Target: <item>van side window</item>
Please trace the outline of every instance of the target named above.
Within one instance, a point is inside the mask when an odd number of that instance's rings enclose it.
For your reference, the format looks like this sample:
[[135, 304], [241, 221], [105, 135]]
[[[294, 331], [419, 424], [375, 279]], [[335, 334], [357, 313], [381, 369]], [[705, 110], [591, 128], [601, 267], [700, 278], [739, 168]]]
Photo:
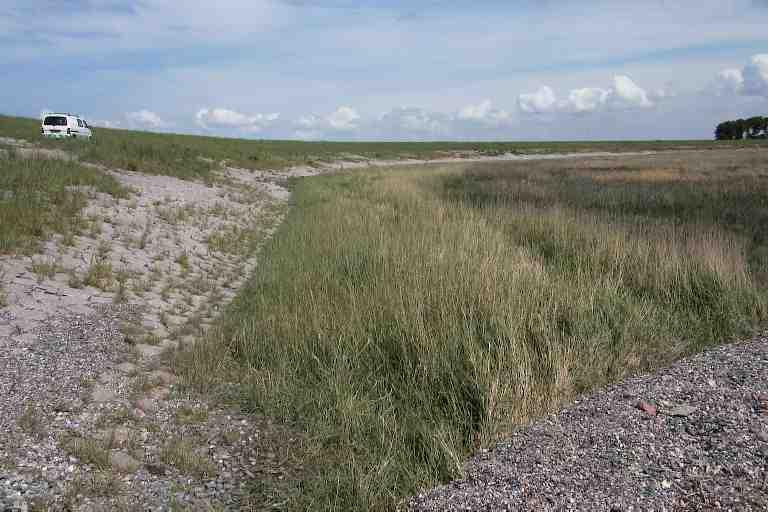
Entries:
[[79, 127], [83, 127], [83, 122], [79, 119], [77, 119], [77, 122]]
[[83, 124], [84, 127], [87, 128], [91, 128], [88, 125], [86, 120], [82, 120]]

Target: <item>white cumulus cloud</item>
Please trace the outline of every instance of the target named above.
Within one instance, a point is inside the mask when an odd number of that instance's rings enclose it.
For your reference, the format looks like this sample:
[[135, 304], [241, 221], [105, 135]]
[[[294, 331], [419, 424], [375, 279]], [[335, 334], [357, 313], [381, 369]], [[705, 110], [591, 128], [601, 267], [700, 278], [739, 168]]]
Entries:
[[744, 67], [742, 71], [743, 79], [743, 87], [742, 92], [744, 95], [757, 96], [762, 96], [768, 98], [768, 54], [758, 54], [753, 56], [750, 63]]
[[557, 98], [552, 88], [548, 86], [541, 86], [535, 93], [524, 93], [519, 95], [518, 100], [518, 105], [521, 111], [528, 113], [545, 113], [554, 111], [557, 107]]
[[203, 128], [207, 129], [212, 127], [237, 128], [245, 131], [256, 132], [260, 131], [273, 122], [279, 119], [280, 113], [260, 114], [248, 115], [232, 110], [224, 108], [201, 108], [195, 115], [196, 123]]
[[590, 112], [598, 109], [602, 106], [606, 104], [610, 95], [610, 91], [605, 89], [597, 88], [582, 88], [572, 90], [565, 105], [575, 112]]
[[491, 100], [486, 99], [478, 104], [466, 106], [459, 110], [456, 116], [457, 120], [477, 122], [494, 125], [502, 123], [510, 119], [511, 115], [507, 111], [495, 108]]
[[653, 106], [653, 103], [649, 100], [648, 95], [645, 90], [640, 87], [627, 76], [620, 75], [614, 77], [614, 83], [613, 87], [609, 92], [609, 99], [614, 99], [616, 105], [621, 106], [647, 108]]
[[660, 90], [650, 94], [634, 82], [630, 77], [623, 75], [618, 75], [613, 77], [613, 85], [608, 88], [590, 87], [574, 89], [570, 91], [565, 99], [558, 99], [553, 89], [548, 86], [543, 86], [533, 93], [520, 94], [518, 98], [518, 105], [521, 111], [527, 113], [587, 113], [602, 110], [619, 110], [654, 107], [655, 103], [651, 98], [660, 99], [665, 97], [664, 91]]
[[352, 108], [347, 106], [341, 106], [327, 117], [326, 120], [330, 127], [336, 130], [349, 131], [357, 128], [357, 124], [360, 119], [360, 115]]
[[154, 128], [159, 128], [167, 125], [167, 123], [161, 119], [159, 115], [154, 112], [144, 109], [141, 110], [127, 113], [126, 117], [130, 123], [141, 127]]
[[738, 93], [743, 86], [744, 79], [741, 70], [737, 69], [726, 69], [719, 72], [715, 79], [715, 83], [714, 86], [717, 93]]
[[732, 68], [722, 70], [716, 76], [714, 82], [714, 88], [715, 92], [721, 94], [726, 93], [747, 96], [756, 96], [768, 98], [768, 54], [757, 54], [751, 57], [750, 62], [740, 69]]
[[448, 116], [416, 107], [397, 107], [380, 116], [376, 123], [379, 130], [385, 133], [395, 134], [409, 139], [414, 138], [436, 136], [446, 133], [449, 120]]

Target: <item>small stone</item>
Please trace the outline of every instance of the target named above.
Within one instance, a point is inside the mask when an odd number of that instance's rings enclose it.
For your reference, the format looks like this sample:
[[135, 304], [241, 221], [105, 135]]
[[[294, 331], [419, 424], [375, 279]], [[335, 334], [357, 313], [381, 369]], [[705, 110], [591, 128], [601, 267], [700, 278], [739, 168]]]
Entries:
[[146, 415], [146, 413], [142, 410], [138, 408], [134, 408], [132, 412], [133, 417], [137, 419], [143, 419]]
[[768, 443], [768, 430], [764, 429], [762, 429], [756, 433], [756, 438], [765, 443]]
[[72, 400], [63, 400], [59, 402], [54, 405], [54, 412], [77, 412], [81, 410], [84, 405], [82, 401], [78, 399]]
[[656, 406], [642, 400], [637, 403], [636, 407], [644, 412], [650, 416], [656, 416], [657, 412]]
[[113, 468], [120, 472], [127, 473], [136, 471], [140, 465], [138, 462], [125, 452], [113, 452], [110, 457], [111, 463]]
[[113, 391], [101, 385], [97, 385], [93, 390], [91, 394], [91, 401], [99, 403], [107, 402], [114, 399], [116, 395]]
[[128, 374], [133, 373], [137, 370], [137, 366], [134, 364], [130, 362], [125, 362], [116, 366], [117, 370], [123, 373], [127, 373]]
[[20, 497], [16, 497], [10, 506], [4, 509], [4, 511], [11, 512], [28, 512], [28, 504], [24, 499]]
[[671, 482], [667, 480], [663, 480], [661, 484], [661, 485], [664, 489], [668, 489], [671, 488], [672, 484]]
[[106, 442], [110, 442], [112, 448], [119, 448], [125, 446], [130, 439], [130, 430], [126, 427], [118, 427], [114, 429], [107, 429], [100, 432], [98, 436], [100, 439]]
[[146, 470], [152, 475], [163, 476], [166, 474], [166, 468], [163, 464], [157, 463], [146, 463], [145, 466]]
[[662, 412], [670, 416], [685, 417], [688, 416], [697, 410], [697, 408], [692, 406], [684, 405], [685, 404], [676, 406]]
[[152, 380], [159, 381], [165, 385], [169, 385], [173, 384], [177, 381], [177, 377], [169, 372], [162, 370], [155, 370], [150, 372], [149, 376]]
[[146, 413], [153, 413], [157, 411], [157, 400], [152, 398], [143, 398], [135, 401], [135, 407], [140, 410]]
[[103, 384], [107, 384], [108, 383], [115, 378], [115, 373], [111, 371], [105, 371], [99, 375], [97, 379], [99, 383]]
[[159, 356], [163, 352], [163, 348], [159, 346], [155, 346], [146, 344], [138, 344], [134, 347], [138, 355], [143, 358], [153, 358]]
[[752, 397], [754, 401], [754, 407], [755, 411], [759, 414], [768, 414], [768, 393], [753, 393]]
[[160, 347], [163, 349], [175, 350], [178, 348], [179, 344], [177, 341], [169, 339], [165, 339], [160, 343]]
[[150, 398], [157, 400], [163, 400], [168, 397], [170, 393], [170, 389], [163, 387], [158, 387], [150, 390], [149, 394]]

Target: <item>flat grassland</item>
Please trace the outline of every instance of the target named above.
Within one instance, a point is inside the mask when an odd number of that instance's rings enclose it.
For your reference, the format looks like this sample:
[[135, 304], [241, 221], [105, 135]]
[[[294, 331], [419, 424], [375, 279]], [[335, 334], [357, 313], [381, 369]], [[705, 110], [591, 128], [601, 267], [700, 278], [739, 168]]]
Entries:
[[318, 163], [347, 158], [384, 159], [400, 159], [404, 158], [431, 159], [457, 155], [496, 155], [508, 152], [527, 154], [596, 151], [616, 152], [621, 151], [649, 151], [687, 148], [707, 149], [737, 147], [759, 144], [759, 141], [621, 141], [589, 142], [332, 142], [322, 141], [312, 142], [238, 139], [174, 134], [165, 134], [102, 128], [94, 128], [95, 139], [91, 142], [52, 140], [42, 140], [39, 135], [40, 120], [0, 115], [0, 136], [26, 140], [44, 147], [64, 148], [84, 161], [145, 173], [169, 175], [181, 178], [209, 178], [211, 172], [224, 160], [229, 166], [251, 169], [276, 169], [299, 165], [314, 165]]
[[234, 398], [246, 408], [284, 420], [312, 436], [295, 493], [274, 481], [296, 509], [391, 510], [417, 489], [456, 477], [467, 455], [581, 392], [656, 367], [751, 331], [766, 321], [766, 266], [768, 250], [768, 151], [747, 149], [733, 151], [672, 153], [652, 156], [423, 166], [345, 173], [295, 182], [295, 207], [265, 250], [260, 268], [224, 315], [218, 331], [178, 360], [192, 386], [212, 390], [224, 379], [237, 382]]

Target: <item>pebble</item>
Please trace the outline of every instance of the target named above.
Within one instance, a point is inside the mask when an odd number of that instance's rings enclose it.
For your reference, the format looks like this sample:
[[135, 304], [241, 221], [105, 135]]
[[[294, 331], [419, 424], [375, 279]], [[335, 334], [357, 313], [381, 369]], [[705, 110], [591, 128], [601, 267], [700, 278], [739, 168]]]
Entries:
[[692, 406], [686, 405], [679, 405], [669, 409], [665, 409], [661, 411], [670, 416], [684, 417], [688, 416], [697, 410], [697, 408]]
[[137, 470], [140, 465], [139, 462], [125, 452], [117, 451], [119, 452], [113, 452], [110, 457], [110, 461], [113, 468], [118, 471], [124, 473], [131, 473]]
[[116, 369], [121, 372], [129, 374], [134, 372], [137, 371], [137, 366], [134, 364], [130, 362], [123, 362], [116, 366]]
[[637, 403], [636, 407], [644, 412], [650, 416], [656, 416], [657, 412], [657, 407], [645, 401], [642, 400]]
[[164, 339], [160, 344], [161, 349], [176, 350], [179, 346], [179, 342], [169, 339]]
[[155, 370], [149, 373], [150, 379], [158, 381], [165, 385], [168, 385], [176, 383], [177, 377], [171, 373], [167, 371], [163, 370]]
[[152, 398], [143, 398], [136, 401], [134, 405], [138, 409], [146, 413], [152, 413], [156, 412], [158, 407], [157, 400]]
[[81, 399], [68, 399], [62, 400], [56, 403], [52, 409], [56, 412], [77, 412], [81, 410], [84, 405]]
[[99, 403], [107, 402], [113, 400], [116, 396], [114, 392], [110, 389], [102, 385], [96, 385], [92, 391], [91, 396], [91, 401]]
[[159, 346], [150, 345], [144, 344], [137, 344], [134, 348], [137, 353], [141, 358], [148, 359], [154, 358], [159, 356], [163, 352], [163, 348]]

